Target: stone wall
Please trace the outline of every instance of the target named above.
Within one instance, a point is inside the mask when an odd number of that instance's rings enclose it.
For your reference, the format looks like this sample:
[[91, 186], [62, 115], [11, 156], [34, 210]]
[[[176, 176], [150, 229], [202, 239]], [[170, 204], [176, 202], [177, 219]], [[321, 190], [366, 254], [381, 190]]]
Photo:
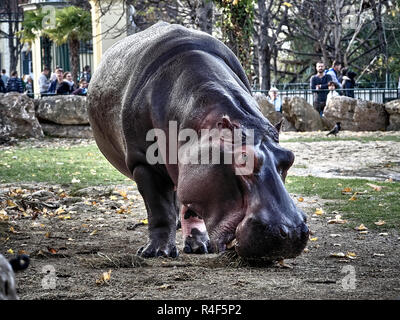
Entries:
[[326, 130], [332, 128], [336, 122], [341, 122], [342, 130], [357, 131], [385, 131], [400, 130], [400, 99], [381, 104], [370, 101], [361, 100], [343, 96], [335, 97], [330, 100], [325, 108], [323, 117], [320, 117], [317, 111], [305, 100], [299, 97], [283, 98], [282, 114], [275, 111], [272, 104], [268, 102], [267, 98], [264, 94], [258, 93], [254, 95], [264, 116], [274, 125], [279, 119], [284, 118], [284, 131], [311, 131]]
[[73, 95], [44, 97], [40, 99], [30, 99], [26, 94], [12, 93], [0, 94], [0, 136], [6, 141], [8, 137], [29, 137], [40, 138], [46, 135], [59, 137], [82, 138], [91, 138], [92, 134], [88, 119], [86, 97]]

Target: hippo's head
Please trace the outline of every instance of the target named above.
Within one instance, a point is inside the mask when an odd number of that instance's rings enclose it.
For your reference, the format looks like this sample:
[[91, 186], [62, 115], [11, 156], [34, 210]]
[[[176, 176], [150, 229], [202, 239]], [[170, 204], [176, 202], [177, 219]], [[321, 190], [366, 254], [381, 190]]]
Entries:
[[[178, 196], [182, 203], [204, 219], [213, 248], [219, 252], [234, 247], [239, 256], [247, 258], [260, 258], [271, 261], [295, 257], [302, 252], [307, 242], [309, 233], [305, 214], [296, 208], [284, 185], [285, 178], [288, 170], [294, 162], [294, 153], [281, 147], [278, 140], [279, 130], [267, 122], [267, 126], [260, 130], [260, 126], [254, 130], [254, 142], [250, 144], [244, 142], [247, 131], [242, 132], [243, 138], [241, 143], [231, 144], [232, 163], [222, 162], [227, 152], [227, 139], [221, 135], [219, 139], [214, 139], [211, 148], [202, 138], [198, 148], [198, 154], [206, 149], [220, 154], [221, 164], [188, 164], [180, 165]], [[233, 132], [242, 125], [226, 117], [221, 117], [214, 126], [224, 132], [228, 130]], [[251, 170], [245, 171], [239, 171], [246, 165]]]

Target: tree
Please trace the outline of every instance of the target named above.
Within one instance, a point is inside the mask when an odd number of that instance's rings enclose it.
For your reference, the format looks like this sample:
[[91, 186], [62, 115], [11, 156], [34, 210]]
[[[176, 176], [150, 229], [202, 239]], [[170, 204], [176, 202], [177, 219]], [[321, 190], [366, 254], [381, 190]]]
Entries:
[[256, 15], [258, 18], [258, 24], [256, 33], [258, 46], [258, 61], [259, 73], [260, 87], [263, 91], [269, 89], [271, 85], [271, 60], [273, 57], [273, 68], [275, 75], [275, 80], [277, 77], [278, 69], [277, 62], [279, 49], [283, 42], [282, 39], [282, 33], [285, 26], [286, 26], [288, 13], [289, 4], [283, 0], [269, 0], [266, 7], [266, 0], [258, 0], [258, 11]]
[[26, 2], [26, 0], [0, 0], [0, 18], [1, 22], [7, 23], [7, 28], [6, 32], [0, 29], [0, 37], [8, 38], [8, 44], [10, 60], [9, 72], [16, 70], [21, 52], [22, 52], [23, 44], [20, 39], [17, 35], [20, 29], [20, 25], [22, 20], [23, 12], [19, 5]]
[[71, 6], [56, 10], [56, 20], [54, 28], [45, 29], [44, 33], [58, 45], [68, 43], [70, 51], [70, 57], [71, 73], [74, 80], [76, 83], [79, 72], [79, 57], [80, 41], [86, 41], [92, 38], [92, 32], [91, 13], [85, 10], [74, 6]]

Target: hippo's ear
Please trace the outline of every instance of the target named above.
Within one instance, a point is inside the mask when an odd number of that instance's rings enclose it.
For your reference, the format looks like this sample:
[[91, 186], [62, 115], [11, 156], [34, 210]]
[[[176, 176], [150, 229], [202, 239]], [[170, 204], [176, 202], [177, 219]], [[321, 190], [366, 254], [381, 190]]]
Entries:
[[282, 118], [279, 122], [274, 125], [274, 126], [278, 132], [279, 134], [280, 132], [282, 127], [283, 121], [284, 119]]
[[228, 115], [224, 115], [221, 120], [217, 123], [217, 127], [220, 129], [228, 129], [233, 131], [235, 127], [230, 120], [229, 116]]

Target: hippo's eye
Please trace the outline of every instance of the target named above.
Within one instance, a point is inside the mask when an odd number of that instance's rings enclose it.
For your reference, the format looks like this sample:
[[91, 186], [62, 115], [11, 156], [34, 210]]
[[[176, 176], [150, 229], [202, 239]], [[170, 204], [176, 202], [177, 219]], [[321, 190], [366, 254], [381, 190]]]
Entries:
[[247, 161], [248, 157], [247, 153], [242, 153], [242, 159], [243, 161]]

